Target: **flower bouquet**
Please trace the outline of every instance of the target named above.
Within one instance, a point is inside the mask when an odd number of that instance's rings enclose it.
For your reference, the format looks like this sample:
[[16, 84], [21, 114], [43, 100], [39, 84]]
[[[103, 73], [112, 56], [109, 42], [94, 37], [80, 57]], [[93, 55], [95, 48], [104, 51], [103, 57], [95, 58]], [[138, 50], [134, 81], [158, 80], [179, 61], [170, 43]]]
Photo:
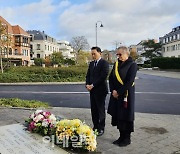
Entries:
[[42, 135], [51, 135], [55, 133], [56, 126], [57, 120], [56, 122], [56, 117], [54, 115], [47, 111], [40, 110], [36, 110], [35, 112], [31, 114], [27, 120], [25, 120], [26, 126], [27, 124], [27, 129], [32, 132], [38, 133]]
[[78, 119], [69, 120], [65, 119], [60, 121], [59, 121], [56, 126], [56, 141], [60, 144], [65, 148], [69, 148], [73, 150], [91, 151], [95, 151], [96, 149], [97, 144], [96, 139], [96, 133], [87, 125]]

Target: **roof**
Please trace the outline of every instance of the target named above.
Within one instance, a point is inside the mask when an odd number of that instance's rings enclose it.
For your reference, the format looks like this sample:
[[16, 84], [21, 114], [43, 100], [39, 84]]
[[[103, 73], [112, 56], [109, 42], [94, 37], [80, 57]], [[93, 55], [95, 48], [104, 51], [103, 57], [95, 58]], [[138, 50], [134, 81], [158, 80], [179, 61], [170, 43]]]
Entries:
[[34, 40], [47, 40], [51, 42], [56, 42], [56, 39], [55, 39], [51, 37], [44, 33], [46, 32], [42, 31], [42, 32], [38, 30], [28, 30], [27, 33], [29, 33], [29, 34], [34, 36]]
[[46, 34], [45, 34], [42, 32], [38, 30], [28, 30], [27, 33], [29, 33], [29, 34], [34, 36], [34, 40], [46, 40]]
[[13, 26], [9, 23], [1, 16], [0, 17], [0, 21], [7, 26], [8, 26], [8, 33], [13, 34], [19, 34], [29, 36], [29, 34], [18, 25], [14, 26]]
[[172, 31], [160, 38], [162, 38], [167, 37], [175, 35], [180, 34], [180, 26], [178, 26], [174, 28], [173, 27]]
[[19, 25], [15, 25], [17, 26], [12, 26], [13, 32], [15, 34], [21, 34], [25, 35], [30, 36], [27, 32], [22, 29]]

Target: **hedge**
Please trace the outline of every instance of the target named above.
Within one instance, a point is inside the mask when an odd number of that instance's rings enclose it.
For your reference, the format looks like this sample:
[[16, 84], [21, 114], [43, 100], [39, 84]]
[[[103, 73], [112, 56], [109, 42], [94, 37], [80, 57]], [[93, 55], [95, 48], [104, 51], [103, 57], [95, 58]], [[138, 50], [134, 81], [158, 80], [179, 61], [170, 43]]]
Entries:
[[161, 69], [180, 69], [180, 58], [172, 57], [161, 57], [159, 58], [153, 58], [152, 61], [152, 67], [159, 67]]
[[70, 82], [85, 81], [86, 71], [87, 73], [87, 67], [83, 67], [73, 66], [72, 67], [68, 67], [52, 68], [34, 67], [14, 67], [10, 68], [7, 70], [2, 74], [0, 72], [0, 82], [4, 83], [5, 82], [10, 82], [8, 83], [15, 82]]

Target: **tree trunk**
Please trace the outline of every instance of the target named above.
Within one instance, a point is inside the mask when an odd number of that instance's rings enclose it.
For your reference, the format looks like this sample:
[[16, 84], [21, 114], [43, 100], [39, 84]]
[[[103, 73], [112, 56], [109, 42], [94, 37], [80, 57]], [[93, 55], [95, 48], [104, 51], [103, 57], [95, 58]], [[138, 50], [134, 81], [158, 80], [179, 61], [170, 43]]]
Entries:
[[0, 57], [1, 69], [2, 74], [3, 72], [3, 65], [2, 60], [2, 56]]

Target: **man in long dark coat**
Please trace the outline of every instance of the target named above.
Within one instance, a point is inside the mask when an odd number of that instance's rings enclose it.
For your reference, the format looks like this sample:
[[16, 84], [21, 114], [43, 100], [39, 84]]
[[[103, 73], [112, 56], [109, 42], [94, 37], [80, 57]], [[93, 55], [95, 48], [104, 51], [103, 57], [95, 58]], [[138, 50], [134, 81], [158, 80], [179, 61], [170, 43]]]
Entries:
[[86, 77], [86, 87], [89, 92], [90, 90], [90, 92], [91, 112], [93, 124], [94, 125], [93, 130], [97, 130], [98, 132], [98, 136], [100, 136], [104, 133], [105, 123], [105, 101], [107, 93], [108, 93], [107, 78], [109, 70], [109, 66], [108, 62], [101, 58], [101, 49], [98, 47], [92, 47], [91, 50], [91, 52], [93, 60], [94, 61], [90, 62]]
[[118, 61], [115, 63], [111, 73], [109, 77], [109, 82], [110, 90], [111, 94], [108, 108], [108, 112], [112, 117], [112, 125], [117, 127], [118, 128], [120, 133], [120, 137], [115, 141], [114, 140], [113, 144], [116, 144], [120, 146], [126, 146], [131, 143], [131, 132], [134, 132], [134, 109], [135, 93], [135, 89], [134, 82], [137, 70], [137, 64], [133, 61], [131, 57], [129, 57], [129, 52], [127, 47], [122, 46], [117, 49], [117, 51]]

